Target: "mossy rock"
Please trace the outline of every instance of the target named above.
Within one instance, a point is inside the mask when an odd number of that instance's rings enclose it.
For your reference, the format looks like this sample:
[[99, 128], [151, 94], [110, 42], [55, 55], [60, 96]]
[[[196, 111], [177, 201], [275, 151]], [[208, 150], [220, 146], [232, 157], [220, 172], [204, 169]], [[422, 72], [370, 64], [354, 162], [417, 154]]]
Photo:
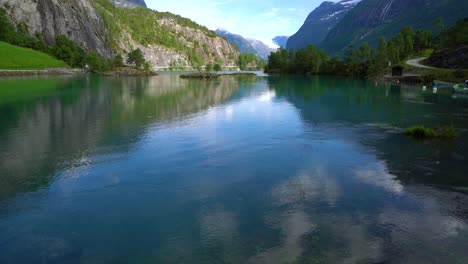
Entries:
[[143, 70], [130, 67], [120, 67], [104, 73], [103, 74], [103, 75], [108, 76], [152, 76], [157, 75], [157, 74], [150, 71]]

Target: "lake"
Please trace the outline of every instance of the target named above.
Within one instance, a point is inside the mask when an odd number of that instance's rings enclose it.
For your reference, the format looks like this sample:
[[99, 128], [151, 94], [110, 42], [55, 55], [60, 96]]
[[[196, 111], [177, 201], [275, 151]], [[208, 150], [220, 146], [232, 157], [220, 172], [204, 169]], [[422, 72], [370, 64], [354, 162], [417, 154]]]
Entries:
[[[172, 73], [153, 77], [137, 78], [106, 78], [97, 76], [0, 78], [0, 263], [275, 263], [468, 263], [468, 101], [443, 91], [433, 95], [431, 87], [424, 91], [420, 85], [395, 85], [329, 77], [240, 77], [224, 76], [216, 80], [185, 80]], [[403, 135], [404, 128], [418, 124], [434, 127], [453, 125], [460, 135], [456, 140], [415, 140]]]

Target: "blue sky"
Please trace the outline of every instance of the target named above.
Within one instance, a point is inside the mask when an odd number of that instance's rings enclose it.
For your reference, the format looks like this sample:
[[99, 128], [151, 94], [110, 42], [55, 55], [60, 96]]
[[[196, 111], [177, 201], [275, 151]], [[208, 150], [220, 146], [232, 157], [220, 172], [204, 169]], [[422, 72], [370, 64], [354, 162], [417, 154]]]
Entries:
[[308, 14], [324, 0], [292, 0], [288, 1], [272, 0], [178, 0], [171, 1], [154, 0], [145, 0], [149, 7], [158, 11], [166, 11], [180, 15], [191, 19], [211, 29], [222, 28], [234, 33], [243, 35], [244, 37], [258, 39], [268, 43], [272, 38], [279, 35], [292, 35], [300, 28]]

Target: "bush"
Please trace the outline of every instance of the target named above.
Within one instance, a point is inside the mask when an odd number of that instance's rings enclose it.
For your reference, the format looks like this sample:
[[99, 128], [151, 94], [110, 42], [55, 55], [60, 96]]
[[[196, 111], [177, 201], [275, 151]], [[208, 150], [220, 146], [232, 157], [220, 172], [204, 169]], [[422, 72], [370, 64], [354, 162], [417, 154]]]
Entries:
[[418, 126], [413, 126], [408, 128], [405, 130], [405, 134], [414, 138], [419, 139], [428, 139], [433, 138], [435, 137], [435, 133], [433, 129], [429, 128], [427, 128], [421, 125], [416, 125]]
[[114, 68], [123, 67], [124, 65], [123, 57], [119, 54], [112, 60], [111, 64], [112, 68]]
[[447, 126], [449, 127], [442, 128], [438, 131], [437, 135], [439, 138], [446, 139], [454, 139], [458, 137], [458, 135], [454, 127], [452, 126]]
[[140, 69], [145, 66], [146, 61], [145, 60], [142, 51], [139, 49], [135, 49], [137, 50], [134, 50], [128, 54], [127, 61], [128, 64], [133, 66], [138, 69]]
[[55, 57], [62, 60], [72, 67], [77, 67], [81, 68], [85, 66], [86, 60], [86, 54], [84, 50], [74, 42], [63, 35], [56, 36], [56, 43], [53, 49], [53, 53]]
[[2, 8], [0, 8], [0, 40], [8, 43], [12, 43], [15, 39], [16, 31], [14, 26], [11, 22], [7, 15], [5, 10]]
[[221, 65], [217, 63], [216, 63], [213, 68], [216, 72], [217, 70], [217, 72], [222, 70]]
[[87, 59], [87, 63], [90, 71], [93, 72], [101, 72], [103, 67], [102, 62], [101, 64], [101, 59], [97, 53], [98, 52], [92, 51], [88, 53]]

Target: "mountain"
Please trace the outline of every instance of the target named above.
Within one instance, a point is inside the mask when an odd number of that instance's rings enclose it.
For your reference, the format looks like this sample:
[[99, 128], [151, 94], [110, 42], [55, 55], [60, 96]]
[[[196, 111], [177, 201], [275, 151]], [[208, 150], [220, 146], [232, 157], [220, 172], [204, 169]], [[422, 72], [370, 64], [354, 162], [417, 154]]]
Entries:
[[362, 0], [344, 0], [337, 3], [328, 1], [323, 2], [321, 5], [311, 12], [298, 32], [293, 35], [288, 39], [286, 47], [288, 49], [299, 49], [307, 47], [308, 44], [312, 44], [317, 45], [323, 41], [327, 35], [349, 11], [358, 4]]
[[286, 48], [287, 42], [289, 38], [289, 36], [277, 36], [272, 39], [273, 43], [283, 48]]
[[257, 55], [257, 57], [263, 60], [267, 60], [270, 53], [276, 51], [278, 47], [273, 47], [274, 45], [270, 46], [261, 41], [253, 39], [247, 39], [240, 35], [232, 33], [226, 30], [222, 29], [216, 29], [215, 32], [220, 36], [226, 38], [230, 42], [236, 45], [241, 53], [249, 53]]
[[64, 35], [88, 51], [92, 50], [96, 51], [102, 56], [111, 58], [119, 54], [125, 58], [129, 52], [137, 48], [141, 49], [147, 61], [156, 69], [179, 68], [191, 68], [203, 65], [218, 63], [224, 68], [238, 68], [239, 51], [227, 41], [206, 28], [188, 19], [166, 12], [162, 13], [146, 8], [122, 9], [115, 6], [108, 0], [69, 0], [65, 1], [49, 0], [0, 0], [0, 7], [4, 7], [11, 20], [17, 24], [24, 23], [30, 34], [40, 33], [48, 45], [54, 44], [57, 36]]
[[347, 13], [328, 34], [324, 41], [318, 46], [330, 53], [341, 53], [350, 44], [358, 46], [365, 41], [375, 46], [380, 36], [384, 36], [388, 39], [396, 35], [406, 25], [410, 25], [417, 29], [434, 29], [433, 23], [438, 17], [442, 17], [446, 26], [452, 25], [459, 19], [465, 17], [468, 9], [468, 1], [452, 0], [363, 0]]
[[247, 39], [255, 50], [256, 51], [255, 53], [257, 56], [259, 58], [266, 61], [267, 59], [268, 61], [268, 56], [273, 52], [274, 52], [279, 48], [275, 47], [272, 47], [268, 45], [261, 41], [253, 39]]
[[140, 7], [144, 7], [146, 8], [147, 6], [144, 0], [111, 0], [112, 3], [116, 6], [120, 8], [129, 8]]
[[43, 0], [39, 1], [35, 0], [0, 0], [0, 7], [5, 9], [13, 22], [20, 23], [25, 23], [31, 35], [37, 33], [41, 34], [46, 43], [50, 45], [55, 43], [56, 36], [63, 35], [74, 41], [87, 50], [94, 50], [103, 56], [108, 57], [113, 56], [114, 52], [109, 48], [110, 40], [102, 18], [92, 4], [91, 0], [71, 0], [65, 1]]
[[248, 40], [242, 36], [237, 34], [234, 34], [226, 30], [222, 29], [216, 29], [215, 32], [220, 36], [225, 38], [230, 42], [236, 45], [241, 53], [249, 53], [256, 54], [256, 50]]

